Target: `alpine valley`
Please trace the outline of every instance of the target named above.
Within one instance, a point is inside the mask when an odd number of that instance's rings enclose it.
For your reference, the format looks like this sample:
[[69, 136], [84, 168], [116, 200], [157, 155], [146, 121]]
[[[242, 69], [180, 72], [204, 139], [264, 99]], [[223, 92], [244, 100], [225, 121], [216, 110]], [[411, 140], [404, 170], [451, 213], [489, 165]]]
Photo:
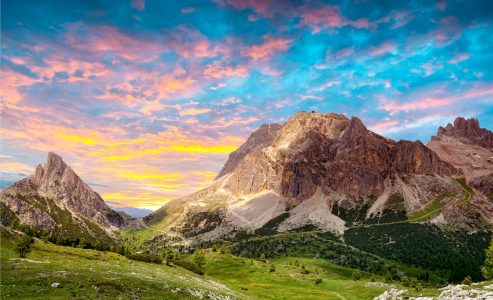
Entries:
[[[37, 166], [32, 175], [0, 191], [1, 226], [1, 298], [158, 299], [493, 299], [493, 286], [485, 262], [493, 228], [493, 132], [480, 126], [478, 120], [458, 117], [454, 123], [441, 127], [426, 145], [419, 141], [393, 140], [372, 132], [356, 117], [348, 118], [342, 114], [310, 112], [299, 112], [283, 124], [264, 125], [251, 134], [244, 144], [232, 153], [210, 186], [191, 195], [169, 201], [148, 216], [135, 218], [112, 209], [57, 154], [49, 152], [46, 164]], [[32, 235], [28, 258], [18, 258], [19, 240]]]

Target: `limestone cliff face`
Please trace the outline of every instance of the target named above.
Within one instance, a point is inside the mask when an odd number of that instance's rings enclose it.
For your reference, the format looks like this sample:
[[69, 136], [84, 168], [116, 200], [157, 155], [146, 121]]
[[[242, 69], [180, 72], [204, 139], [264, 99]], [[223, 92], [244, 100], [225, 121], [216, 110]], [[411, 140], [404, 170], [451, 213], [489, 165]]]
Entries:
[[437, 174], [447, 176], [460, 175], [460, 171], [458, 170], [450, 164], [440, 159], [438, 155], [419, 141], [412, 142], [408, 141], [400, 141], [391, 149], [392, 169], [392, 173], [404, 173], [427, 174]]
[[446, 136], [460, 138], [464, 140], [469, 143], [475, 144], [490, 150], [493, 151], [493, 132], [489, 130], [480, 127], [479, 121], [475, 118], [467, 119], [460, 117], [455, 119], [453, 126], [450, 122], [446, 127], [439, 127], [436, 138], [440, 139], [442, 137]]
[[369, 131], [359, 119], [354, 117], [349, 119], [342, 115], [310, 113], [298, 113], [283, 126], [271, 146], [262, 148], [247, 155], [238, 165], [226, 182], [225, 187], [236, 195], [245, 195], [260, 192], [264, 190], [272, 190], [288, 198], [296, 198], [298, 203], [312, 196], [319, 187], [332, 190], [356, 198], [380, 195], [383, 191], [385, 178], [399, 174], [434, 174], [446, 176], [460, 175], [460, 171], [440, 159], [435, 153], [420, 142], [401, 141], [397, 143]]
[[449, 124], [445, 127], [439, 127], [437, 135], [432, 137], [427, 146], [439, 155], [442, 160], [446, 161], [462, 171], [469, 182], [475, 178], [485, 176], [493, 173], [493, 132], [485, 128], [481, 128], [477, 119], [466, 119], [459, 117], [454, 120], [454, 125]]
[[17, 182], [0, 192], [0, 201], [17, 216], [23, 225], [31, 226], [45, 230], [53, 230], [64, 235], [66, 239], [70, 238], [68, 231], [70, 227], [75, 239], [79, 234], [88, 238], [92, 237], [97, 240], [99, 234], [108, 237], [112, 235], [112, 231], [125, 226], [130, 220], [109, 208], [100, 196], [95, 192], [64, 162], [60, 156], [50, 152], [44, 166], [38, 165], [33, 175]]
[[256, 150], [264, 148], [271, 145], [281, 126], [276, 123], [274, 124], [263, 124], [260, 128], [250, 135], [246, 142], [242, 145], [236, 150], [230, 154], [228, 159], [221, 171], [217, 175], [216, 179], [218, 179], [231, 172], [232, 172], [245, 156], [251, 153]]
[[[269, 221], [281, 216], [283, 220], [278, 226], [278, 230], [286, 230], [309, 225], [325, 230], [343, 231], [348, 217], [369, 218], [379, 218], [385, 214], [405, 216], [425, 207], [437, 197], [447, 193], [461, 194], [460, 185], [451, 178], [463, 176], [462, 171], [444, 161], [435, 153], [420, 142], [401, 141], [397, 142], [379, 135], [367, 129], [360, 119], [332, 113], [327, 114], [300, 112], [287, 121], [268, 142], [256, 147], [251, 137], [238, 151], [241, 155], [231, 155], [223, 172], [211, 187], [187, 197], [171, 201], [147, 220], [175, 232], [173, 237], [182, 236], [206, 240], [240, 230], [256, 230]], [[215, 223], [205, 222], [204, 216], [213, 216]], [[192, 229], [201, 234], [191, 237], [187, 232]], [[475, 213], [464, 216], [468, 221]], [[445, 219], [457, 215], [449, 213]], [[265, 126], [257, 132], [267, 131]]]

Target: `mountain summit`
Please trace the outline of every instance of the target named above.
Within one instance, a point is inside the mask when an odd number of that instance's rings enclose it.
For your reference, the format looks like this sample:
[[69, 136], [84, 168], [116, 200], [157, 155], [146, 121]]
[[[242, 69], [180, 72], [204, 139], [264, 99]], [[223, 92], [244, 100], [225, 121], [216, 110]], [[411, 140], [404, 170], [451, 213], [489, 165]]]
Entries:
[[[47, 231], [55, 239], [69, 240], [80, 239], [96, 242], [103, 240], [111, 241], [114, 237], [114, 231], [127, 225], [128, 219], [108, 207], [100, 196], [89, 187], [57, 154], [50, 152], [44, 166], [38, 164], [33, 175], [17, 182], [0, 192], [0, 202], [5, 213], [13, 214], [21, 226], [31, 226], [37, 229]], [[2, 223], [7, 222], [2, 217]]]
[[449, 123], [446, 127], [439, 127], [437, 135], [432, 137], [427, 146], [434, 151], [443, 159], [462, 171], [468, 181], [493, 173], [493, 132], [485, 128], [481, 128], [477, 119], [466, 119], [459, 117], [455, 119], [454, 125]]
[[[214, 237], [258, 230], [280, 232], [309, 227], [340, 232], [356, 224], [369, 224], [393, 221], [402, 222], [413, 220], [425, 222], [446, 223], [469, 229], [492, 223], [493, 209], [491, 214], [483, 198], [468, 196], [469, 205], [464, 205], [464, 190], [457, 180], [464, 176], [463, 171], [419, 141], [394, 141], [368, 130], [359, 118], [330, 113], [299, 112], [284, 124], [271, 130], [265, 125], [252, 135], [230, 158], [216, 180], [210, 187], [189, 196], [171, 201], [147, 218], [146, 222], [166, 232], [175, 239], [209, 240]], [[430, 214], [423, 212], [436, 201], [440, 207]]]
[[490, 150], [493, 151], [493, 132], [489, 130], [480, 127], [479, 121], [475, 118], [467, 119], [460, 117], [455, 119], [453, 126], [450, 122], [446, 127], [439, 127], [437, 134], [437, 138], [449, 137], [460, 138], [470, 143], [475, 144]]

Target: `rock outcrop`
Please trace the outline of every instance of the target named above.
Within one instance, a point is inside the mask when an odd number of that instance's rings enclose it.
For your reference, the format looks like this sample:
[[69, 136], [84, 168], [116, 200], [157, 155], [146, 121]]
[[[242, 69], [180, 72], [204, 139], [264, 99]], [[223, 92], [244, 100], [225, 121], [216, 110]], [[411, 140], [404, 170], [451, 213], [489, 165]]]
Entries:
[[44, 166], [38, 164], [33, 175], [17, 182], [0, 192], [0, 200], [8, 210], [14, 213], [20, 221], [21, 225], [32, 226], [38, 229], [50, 231], [56, 236], [66, 239], [104, 240], [111, 240], [116, 230], [125, 226], [130, 222], [129, 218], [109, 208], [100, 196], [89, 187], [57, 154], [50, 152]]
[[[211, 187], [192, 195], [168, 203], [148, 219], [153, 224], [160, 224], [159, 228], [173, 232], [172, 237], [184, 236], [188, 239], [206, 240], [239, 231], [254, 231], [268, 223], [277, 222], [277, 230], [289, 230], [305, 226], [314, 226], [324, 230], [344, 231], [345, 225], [366, 220], [401, 220], [412, 213], [424, 208], [438, 197], [447, 194], [462, 194], [461, 186], [452, 178], [463, 177], [462, 171], [442, 159], [433, 151], [419, 141], [395, 141], [381, 136], [367, 129], [360, 119], [332, 113], [327, 114], [300, 112], [287, 121], [267, 143], [254, 143], [251, 136], [238, 153], [231, 156], [221, 174]], [[214, 215], [216, 227], [202, 220], [204, 215]], [[182, 228], [189, 228], [192, 223], [195, 232], [202, 232], [196, 236], [189, 236]], [[471, 213], [460, 217], [466, 219], [476, 215], [477, 208], [473, 208]], [[258, 131], [267, 131], [265, 127]]]
[[493, 173], [493, 132], [485, 128], [481, 128], [477, 119], [465, 119], [460, 117], [455, 119], [454, 125], [449, 124], [445, 127], [439, 127], [437, 135], [432, 137], [427, 146], [439, 155], [442, 160], [446, 161], [462, 171], [469, 182], [477, 177], [484, 176]]
[[460, 117], [455, 119], [453, 126], [450, 122], [446, 127], [439, 127], [436, 138], [440, 138], [446, 136], [460, 138], [464, 140], [469, 143], [475, 144], [487, 149], [493, 150], [493, 132], [489, 130], [480, 127], [479, 121], [475, 118], [467, 119]]
[[257, 130], [251, 134], [245, 143], [241, 145], [238, 149], [234, 151], [230, 154], [228, 159], [223, 167], [216, 177], [218, 179], [231, 172], [232, 172], [245, 156], [251, 153], [256, 150], [264, 148], [271, 145], [273, 141], [281, 127], [282, 126], [276, 123], [274, 124], [264, 124]]

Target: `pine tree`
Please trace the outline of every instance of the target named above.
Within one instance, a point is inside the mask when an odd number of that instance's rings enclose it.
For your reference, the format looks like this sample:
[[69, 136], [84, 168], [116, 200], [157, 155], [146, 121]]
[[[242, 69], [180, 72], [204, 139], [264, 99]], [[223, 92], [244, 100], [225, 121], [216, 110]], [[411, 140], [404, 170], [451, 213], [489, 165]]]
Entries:
[[493, 238], [490, 243], [490, 245], [487, 249], [485, 254], [486, 256], [482, 270], [481, 270], [483, 275], [486, 280], [489, 280], [493, 279]]

